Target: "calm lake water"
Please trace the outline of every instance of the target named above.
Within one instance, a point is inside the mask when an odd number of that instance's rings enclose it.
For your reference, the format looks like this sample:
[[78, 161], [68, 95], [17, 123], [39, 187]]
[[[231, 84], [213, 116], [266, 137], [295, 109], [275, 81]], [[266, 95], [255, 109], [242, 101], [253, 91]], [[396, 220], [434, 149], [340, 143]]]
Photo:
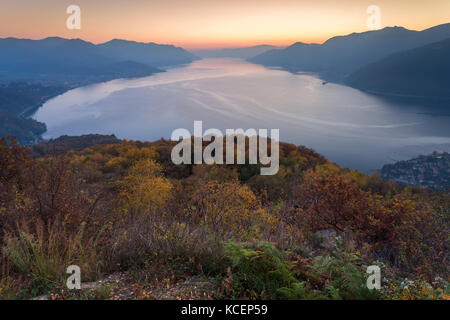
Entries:
[[170, 69], [166, 72], [143, 78], [116, 80], [75, 89], [48, 101], [32, 117], [46, 123], [48, 128], [45, 138], [53, 138], [63, 135], [78, 135], [91, 133], [114, 134], [119, 138], [154, 141], [162, 137], [169, 138], [175, 128], [187, 128], [193, 133], [193, 120], [203, 120], [203, 129], [216, 128], [223, 130], [227, 128], [280, 128], [280, 141], [303, 145], [312, 148], [342, 166], [369, 172], [395, 160], [406, 159], [437, 150], [450, 152], [450, 117], [418, 105], [396, 103], [344, 86], [330, 83], [324, 84], [322, 80], [312, 75], [304, 74], [293, 74], [279, 70], [273, 70], [237, 59], [204, 59], [185, 66]]

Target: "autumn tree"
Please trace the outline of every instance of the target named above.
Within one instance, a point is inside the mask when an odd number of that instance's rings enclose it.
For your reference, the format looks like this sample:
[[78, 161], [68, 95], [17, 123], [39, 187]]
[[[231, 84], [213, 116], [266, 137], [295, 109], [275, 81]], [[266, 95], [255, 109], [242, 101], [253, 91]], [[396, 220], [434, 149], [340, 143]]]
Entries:
[[258, 199], [250, 188], [235, 181], [220, 183], [213, 181], [209, 181], [199, 185], [197, 189], [192, 196], [188, 210], [188, 214], [200, 224], [209, 228], [216, 234], [222, 234], [229, 233], [235, 236], [244, 238], [251, 234], [252, 228], [262, 221], [267, 224], [271, 223], [270, 217], [268, 216], [266, 211], [262, 208]]
[[144, 158], [143, 160], [138, 161], [129, 169], [127, 174], [123, 179], [118, 182], [120, 193], [121, 208], [124, 215], [138, 215], [155, 213], [163, 207], [166, 202], [170, 199], [173, 187], [169, 180], [163, 177], [161, 166], [151, 159]]

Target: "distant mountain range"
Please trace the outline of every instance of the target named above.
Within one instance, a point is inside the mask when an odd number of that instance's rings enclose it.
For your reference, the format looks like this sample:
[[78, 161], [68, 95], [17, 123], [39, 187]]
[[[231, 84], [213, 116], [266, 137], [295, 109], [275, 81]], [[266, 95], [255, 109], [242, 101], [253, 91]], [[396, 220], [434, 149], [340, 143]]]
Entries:
[[114, 40], [98, 45], [79, 39], [67, 39], [56, 37], [51, 37], [40, 40], [35, 40], [11, 38], [0, 39], [0, 78], [17, 78], [32, 79], [36, 77], [73, 76], [92, 76], [108, 78], [129, 77], [136, 77], [148, 75], [161, 71], [157, 67], [188, 63], [198, 59], [188, 51], [171, 45], [161, 45], [153, 43], [143, 43], [121, 40]]
[[238, 48], [211, 49], [193, 50], [191, 52], [195, 55], [202, 58], [221, 58], [225, 57], [247, 59], [259, 55], [270, 50], [282, 49], [285, 47], [280, 47], [268, 45], [259, 45], [255, 46]]
[[342, 82], [353, 73], [369, 64], [374, 63], [392, 54], [402, 51], [413, 49], [450, 38], [450, 22], [421, 31], [408, 30], [402, 27], [389, 27], [379, 30], [334, 37], [321, 44], [307, 44], [298, 42], [282, 50], [270, 50], [247, 60], [251, 62], [271, 66], [281, 67], [294, 72], [300, 71], [317, 73], [326, 80]]
[[121, 40], [114, 40], [98, 45], [79, 39], [67, 39], [56, 37], [51, 37], [40, 40], [35, 40], [11, 38], [0, 39], [0, 138], [10, 134], [16, 136], [19, 142], [23, 144], [31, 144], [41, 140], [40, 135], [46, 131], [46, 125], [27, 117], [47, 100], [72, 88], [119, 78], [129, 78], [149, 76], [157, 72], [162, 72], [161, 67], [189, 63], [197, 59], [194, 55], [184, 49], [169, 45], [161, 45], [153, 43], [143, 43]]
[[102, 55], [116, 60], [129, 60], [156, 67], [162, 67], [189, 63], [199, 58], [182, 48], [171, 45], [165, 45], [153, 43], [145, 43], [123, 40], [115, 39], [97, 46], [99, 48]]

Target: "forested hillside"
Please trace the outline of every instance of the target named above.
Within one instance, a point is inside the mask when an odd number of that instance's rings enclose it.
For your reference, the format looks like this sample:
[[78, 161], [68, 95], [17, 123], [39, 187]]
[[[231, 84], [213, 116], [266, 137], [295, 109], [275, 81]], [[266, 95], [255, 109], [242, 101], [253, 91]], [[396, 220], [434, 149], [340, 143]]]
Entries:
[[[114, 137], [89, 135], [84, 137], [66, 137], [56, 144], [44, 146], [30, 156], [30, 150], [18, 146], [15, 142], [2, 139], [0, 145], [0, 236], [1, 257], [0, 298], [27, 298], [50, 292], [52, 299], [86, 298], [108, 298], [122, 288], [103, 287], [94, 292], [71, 293], [64, 289], [67, 265], [80, 265], [83, 282], [92, 281], [117, 273], [128, 275], [129, 299], [149, 299], [167, 296], [169, 288], [201, 278], [203, 285], [175, 298], [326, 299], [441, 299], [448, 297], [449, 209], [449, 194], [396, 185], [393, 181], [383, 182], [378, 173], [368, 176], [360, 172], [342, 169], [310, 149], [289, 144], [280, 143], [280, 170], [276, 176], [259, 176], [259, 165], [174, 165], [169, 158], [174, 142], [163, 140], [152, 142], [116, 141]], [[367, 265], [379, 265], [382, 273], [382, 290], [370, 290], [366, 287]], [[95, 144], [105, 142], [111, 139], [113, 144]]]
[[447, 99], [447, 105], [450, 105], [450, 58], [450, 36], [448, 39], [421, 47], [393, 54], [377, 62], [364, 67], [349, 76], [344, 82], [350, 86], [371, 92], [381, 93], [390, 95], [433, 98], [434, 99]]
[[15, 82], [0, 86], [0, 137], [6, 137], [10, 135], [17, 137], [19, 142], [25, 145], [33, 143], [39, 140], [41, 135], [46, 131], [46, 125], [35, 120], [27, 117], [27, 115], [35, 111], [40, 105], [53, 96], [63, 93], [67, 88], [63, 86], [45, 86], [38, 84], [30, 84], [22, 82]]

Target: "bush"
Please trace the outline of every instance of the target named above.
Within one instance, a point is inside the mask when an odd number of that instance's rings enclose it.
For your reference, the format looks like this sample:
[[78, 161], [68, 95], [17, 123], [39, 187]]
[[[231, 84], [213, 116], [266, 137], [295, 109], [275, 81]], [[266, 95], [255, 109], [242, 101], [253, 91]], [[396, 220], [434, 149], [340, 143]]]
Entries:
[[140, 220], [139, 223], [131, 223], [115, 227], [110, 237], [114, 239], [109, 250], [112, 259], [123, 268], [138, 268], [145, 267], [153, 263], [158, 264], [164, 264], [164, 268], [168, 268], [177, 271], [181, 270], [190, 274], [195, 274], [209, 268], [211, 258], [219, 254], [219, 247], [212, 237], [208, 237], [203, 228], [198, 227], [172, 220], [170, 218], [158, 216], [149, 216], [144, 220]]
[[246, 240], [255, 236], [259, 228], [264, 227], [270, 229], [275, 221], [272, 219], [262, 207], [258, 199], [248, 186], [242, 185], [236, 181], [223, 183], [213, 182], [203, 182], [194, 192], [190, 200], [189, 206], [187, 210], [187, 215], [197, 224], [206, 227], [216, 236], [221, 239], [232, 238]]
[[269, 243], [242, 243], [228, 242], [224, 245], [225, 255], [228, 260], [229, 268], [223, 281], [223, 289], [230, 297], [248, 297], [260, 299], [274, 299], [278, 298], [287, 299], [380, 299], [380, 291], [368, 289], [366, 285], [367, 276], [366, 271], [359, 258], [352, 254], [342, 252], [338, 252], [333, 256], [320, 256], [313, 260], [285, 252], [281, 252]]
[[169, 180], [162, 176], [161, 167], [155, 161], [148, 159], [138, 161], [128, 169], [126, 176], [117, 183], [120, 191], [119, 197], [120, 197], [122, 213], [125, 215], [130, 215], [137, 216], [143, 214], [152, 214], [161, 209], [170, 198], [173, 187]]
[[31, 294], [35, 295], [46, 292], [49, 288], [64, 284], [67, 276], [66, 269], [69, 265], [79, 265], [82, 271], [83, 281], [96, 279], [101, 274], [101, 270], [106, 270], [106, 262], [102, 255], [101, 249], [98, 244], [98, 238], [88, 235], [85, 231], [85, 226], [83, 223], [78, 230], [68, 230], [64, 226], [57, 222], [49, 225], [47, 230], [43, 224], [37, 221], [34, 230], [23, 223], [21, 227], [22, 231], [17, 235], [7, 234], [2, 249], [2, 253], [6, 260], [14, 268], [16, 272], [26, 275], [30, 283]]
[[371, 300], [380, 298], [380, 293], [376, 290], [372, 290], [368, 289], [366, 283], [367, 277], [366, 270], [366, 266], [362, 265], [361, 259], [353, 254], [342, 252], [338, 252], [333, 256], [319, 256], [315, 258], [315, 262], [311, 267], [311, 274], [314, 279], [323, 279], [318, 288], [327, 293], [331, 299], [348, 299], [352, 300], [361, 299]]
[[224, 245], [226, 258], [229, 260], [230, 266], [225, 283], [232, 286], [224, 289], [234, 297], [248, 297], [262, 299], [272, 299], [281, 297], [279, 289], [285, 287], [289, 287], [298, 281], [293, 275], [292, 268], [293, 264], [287, 260], [287, 253], [281, 252], [272, 245], [268, 243], [237, 243], [229, 241]]
[[383, 298], [389, 300], [450, 300], [450, 285], [447, 281], [443, 280], [439, 283], [437, 288], [435, 288], [430, 284], [424, 280], [420, 280], [396, 279], [386, 286], [384, 293]]

